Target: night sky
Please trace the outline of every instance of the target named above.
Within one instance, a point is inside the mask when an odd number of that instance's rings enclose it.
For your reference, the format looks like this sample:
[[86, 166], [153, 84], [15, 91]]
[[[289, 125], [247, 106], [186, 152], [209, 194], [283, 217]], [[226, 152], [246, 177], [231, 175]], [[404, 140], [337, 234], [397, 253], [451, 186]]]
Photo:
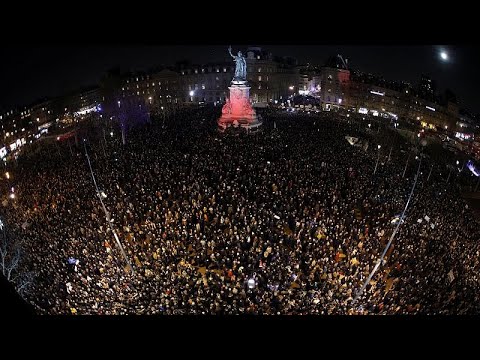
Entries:
[[[118, 66], [123, 70], [140, 70], [163, 64], [170, 65], [179, 60], [187, 59], [194, 63], [202, 63], [227, 60], [227, 44], [210, 46], [87, 46], [67, 47], [63, 46], [23, 47], [6, 46], [0, 49], [0, 109], [7, 110], [13, 106], [27, 104], [46, 96], [57, 96], [84, 86], [95, 85], [107, 69]], [[475, 113], [480, 113], [480, 104], [478, 95], [480, 52], [476, 47], [462, 46], [362, 46], [304, 45], [300, 46], [278, 45], [254, 45], [259, 46], [275, 55], [296, 57], [301, 63], [323, 64], [330, 55], [340, 54], [349, 59], [349, 67], [383, 76], [389, 80], [405, 80], [415, 85], [423, 72], [436, 81], [438, 90], [443, 91], [449, 87], [456, 95], [461, 107], [467, 108]], [[440, 49], [445, 49], [449, 55], [449, 61], [443, 62], [440, 58]], [[233, 51], [245, 50], [247, 46], [232, 44]]]

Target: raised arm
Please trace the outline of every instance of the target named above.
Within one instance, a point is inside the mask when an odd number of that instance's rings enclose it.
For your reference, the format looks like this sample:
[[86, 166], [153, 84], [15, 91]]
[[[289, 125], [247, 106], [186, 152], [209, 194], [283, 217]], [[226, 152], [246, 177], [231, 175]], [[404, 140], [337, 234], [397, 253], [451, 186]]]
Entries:
[[231, 51], [232, 49], [230, 45], [228, 49], [230, 55], [234, 60], [235, 58], [235, 57], [232, 53]]

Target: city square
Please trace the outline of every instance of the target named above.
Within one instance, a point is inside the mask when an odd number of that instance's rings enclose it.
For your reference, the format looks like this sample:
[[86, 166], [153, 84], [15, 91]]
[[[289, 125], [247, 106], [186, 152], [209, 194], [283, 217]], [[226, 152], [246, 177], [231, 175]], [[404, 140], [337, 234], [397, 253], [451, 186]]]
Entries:
[[[1, 147], [0, 216], [2, 274], [38, 315], [467, 315], [479, 313], [480, 191], [479, 116], [448, 88], [440, 91], [434, 78], [425, 74], [413, 74], [416, 84], [400, 79], [390, 80], [354, 67], [356, 59], [331, 53], [316, 65], [268, 52], [268, 47], [226, 46], [217, 62], [184, 62], [140, 72], [113, 69], [102, 75], [98, 84], [1, 112], [3, 143]], [[452, 58], [446, 47], [436, 49], [438, 62], [444, 64]]]

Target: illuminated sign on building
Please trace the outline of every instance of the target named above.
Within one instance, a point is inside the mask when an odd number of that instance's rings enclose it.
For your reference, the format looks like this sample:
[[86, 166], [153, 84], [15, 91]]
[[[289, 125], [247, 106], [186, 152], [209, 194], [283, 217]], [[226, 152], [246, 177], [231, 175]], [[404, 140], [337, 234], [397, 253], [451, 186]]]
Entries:
[[427, 106], [426, 107], [426, 108], [432, 111], [436, 111], [433, 107]]
[[7, 149], [6, 147], [2, 147], [0, 150], [0, 158], [4, 159], [3, 158], [7, 155]]
[[472, 135], [471, 134], [456, 132], [455, 137], [457, 137], [459, 139], [463, 140], [467, 140], [471, 139]]
[[38, 127], [38, 130], [44, 129], [48, 129], [51, 125], [52, 127], [52, 122], [48, 122], [48, 123], [43, 124]]
[[359, 108], [358, 112], [361, 114], [366, 114], [368, 113], [368, 109], [364, 108]]
[[81, 108], [80, 110], [74, 113], [75, 116], [87, 114], [91, 112], [95, 112], [100, 111], [100, 106], [94, 105], [95, 106]]
[[374, 90], [370, 91], [370, 93], [381, 96], [383, 96], [386, 94], [381, 92], [376, 91], [372, 91]]

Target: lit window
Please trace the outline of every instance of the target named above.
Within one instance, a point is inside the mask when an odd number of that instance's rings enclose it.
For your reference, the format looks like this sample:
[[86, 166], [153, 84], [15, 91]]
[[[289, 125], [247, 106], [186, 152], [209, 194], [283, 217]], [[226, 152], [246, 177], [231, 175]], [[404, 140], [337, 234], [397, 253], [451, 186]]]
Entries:
[[198, 74], [198, 69], [195, 69], [195, 74]]
[[137, 83], [139, 80], [138, 76], [136, 79]]
[[224, 72], [226, 72], [226, 68], [224, 66], [223, 71]]
[[155, 84], [156, 83], [152, 82], [152, 86], [155, 86]]
[[216, 71], [217, 73], [220, 72], [219, 68], [216, 68]]
[[260, 76], [258, 76], [258, 81], [262, 81], [262, 77]]
[[261, 72], [261, 68], [258, 68], [258, 72], [260, 73]]
[[140, 94], [138, 90], [137, 93], [138, 96]]
[[260, 55], [257, 55], [257, 59], [260, 59]]
[[203, 67], [201, 70], [202, 73], [205, 73], [205, 69]]
[[205, 90], [205, 84], [202, 84], [202, 89]]

